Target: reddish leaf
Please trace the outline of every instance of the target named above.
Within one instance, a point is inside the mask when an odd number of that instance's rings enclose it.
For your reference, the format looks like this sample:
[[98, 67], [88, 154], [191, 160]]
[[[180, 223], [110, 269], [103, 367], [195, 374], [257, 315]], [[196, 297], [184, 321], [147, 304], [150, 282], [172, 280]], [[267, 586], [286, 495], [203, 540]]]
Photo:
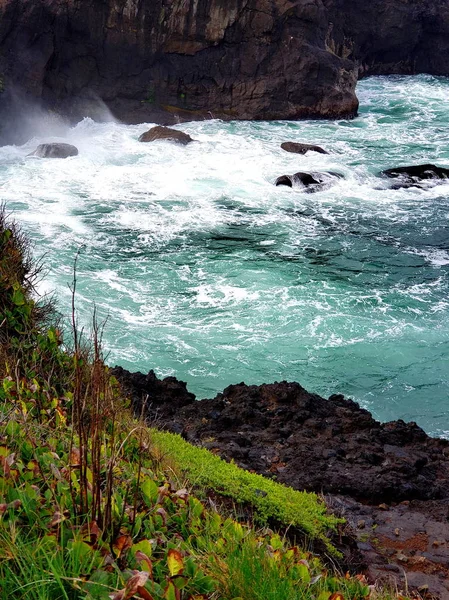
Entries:
[[81, 532], [83, 541], [92, 545], [95, 545], [99, 539], [101, 537], [102, 533], [97, 524], [96, 521], [91, 521], [86, 524], [81, 528]]
[[166, 511], [162, 507], [157, 509], [156, 513], [162, 517], [164, 527], [166, 525], [168, 516]]
[[154, 600], [154, 599], [145, 587], [139, 587], [137, 590], [137, 594], [144, 600]]
[[345, 600], [343, 593], [339, 592], [334, 592], [329, 598], [329, 600]]
[[126, 593], [125, 598], [130, 598], [137, 593], [138, 589], [143, 588], [148, 580], [148, 573], [141, 571], [133, 571], [134, 575], [127, 581], [125, 591], [126, 589]]
[[135, 556], [136, 560], [140, 563], [144, 562], [145, 564], [142, 568], [148, 573], [151, 578], [153, 577], [153, 569], [152, 562], [148, 556], [143, 552], [139, 550], [140, 551], [137, 551]]
[[22, 506], [22, 502], [20, 499], [16, 499], [8, 504], [7, 508], [10, 509], [16, 510]]
[[116, 556], [119, 557], [127, 550], [132, 546], [132, 539], [129, 535], [125, 534], [126, 535], [121, 535], [117, 537], [112, 547], [114, 551]]
[[164, 592], [164, 598], [167, 600], [180, 600], [181, 594], [180, 590], [176, 588], [172, 582], [169, 582], [168, 586], [167, 587]]

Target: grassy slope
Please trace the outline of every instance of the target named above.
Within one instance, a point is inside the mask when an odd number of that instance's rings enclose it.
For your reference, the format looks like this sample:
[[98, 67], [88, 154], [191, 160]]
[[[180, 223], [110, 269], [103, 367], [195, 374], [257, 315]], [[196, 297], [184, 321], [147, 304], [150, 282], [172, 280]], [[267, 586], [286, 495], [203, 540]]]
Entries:
[[296, 491], [222, 461], [207, 451], [193, 447], [177, 436], [149, 429], [132, 417], [119, 388], [103, 364], [96, 334], [88, 350], [76, 336], [73, 350], [65, 349], [60, 332], [51, 322], [51, 308], [37, 305], [32, 299], [33, 265], [25, 238], [0, 213], [0, 515], [0, 598], [83, 599], [205, 600], [212, 598], [335, 600], [365, 598], [372, 592], [360, 579], [329, 574], [318, 558], [298, 547], [291, 547], [277, 534], [266, 528], [258, 530], [220, 513], [212, 505], [199, 501], [197, 491], [209, 490], [251, 507], [261, 528], [271, 519], [284, 526], [295, 525], [311, 538], [323, 539], [332, 553], [327, 533], [338, 525], [315, 495]]

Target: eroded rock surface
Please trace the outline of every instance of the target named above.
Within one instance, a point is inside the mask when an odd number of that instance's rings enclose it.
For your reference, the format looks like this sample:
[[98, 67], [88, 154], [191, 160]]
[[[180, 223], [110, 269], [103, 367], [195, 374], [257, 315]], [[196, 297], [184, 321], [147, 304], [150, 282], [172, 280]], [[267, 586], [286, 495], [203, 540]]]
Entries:
[[302, 154], [303, 155], [310, 151], [319, 153], [324, 154], [328, 154], [328, 152], [319, 146], [301, 143], [291, 142], [285, 142], [281, 144], [281, 148], [286, 151], [292, 153]]
[[157, 126], [143, 133], [139, 138], [139, 142], [152, 142], [157, 140], [161, 140], [172, 141], [184, 145], [186, 145], [194, 141], [191, 136], [181, 131], [162, 126]]
[[[357, 79], [368, 74], [415, 73], [449, 74], [449, 0], [371, 0], [234, 0], [199, 0], [195, 2], [155, 0], [40, 0], [1, 0], [0, 5], [0, 35], [1, 121], [6, 137], [8, 122], [6, 116], [25, 110], [20, 98], [33, 103], [37, 101], [75, 120], [98, 113], [100, 100], [125, 122], [153, 122], [168, 124], [186, 120], [220, 117], [231, 119], [293, 119], [315, 117], [333, 118], [355, 116], [358, 105], [355, 90]], [[17, 127], [10, 127], [9, 135], [18, 134]]]

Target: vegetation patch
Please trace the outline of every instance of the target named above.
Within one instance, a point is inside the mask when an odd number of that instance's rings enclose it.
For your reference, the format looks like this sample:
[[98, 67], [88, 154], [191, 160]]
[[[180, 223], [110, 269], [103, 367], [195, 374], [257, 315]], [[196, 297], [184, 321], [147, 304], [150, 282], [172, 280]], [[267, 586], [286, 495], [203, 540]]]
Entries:
[[156, 430], [151, 431], [153, 443], [161, 453], [171, 459], [194, 486], [212, 490], [223, 496], [231, 498], [236, 502], [250, 506], [254, 511], [256, 519], [262, 526], [274, 521], [285, 526], [294, 526], [299, 528], [309, 536], [323, 541], [331, 553], [336, 554], [336, 550], [330, 544], [327, 534], [330, 530], [335, 530], [342, 520], [328, 514], [325, 504], [318, 498], [316, 494], [298, 491], [257, 474], [248, 472], [231, 463], [226, 462], [206, 449], [193, 446], [177, 435]]
[[[116, 380], [111, 376], [101, 357], [101, 331], [94, 319], [92, 341], [84, 342], [78, 332], [74, 307], [72, 315], [72, 345], [65, 345], [50, 303], [36, 303], [32, 296], [35, 271], [25, 236], [0, 213], [0, 565], [0, 599], [35, 600], [248, 600], [274, 598], [281, 600], [361, 600], [373, 593], [364, 578], [329, 574], [317, 557], [297, 546], [292, 547], [278, 534], [266, 528], [260, 530], [224, 515], [201, 501], [192, 490], [198, 485], [214, 489], [217, 493], [254, 506], [258, 520], [263, 524], [272, 518], [283, 524], [295, 524], [311, 535], [327, 541], [326, 530], [335, 528], [339, 521], [326, 514], [324, 505], [315, 495], [299, 493], [219, 460], [207, 451], [191, 447], [179, 437], [148, 429], [145, 424], [132, 416]], [[72, 293], [75, 298], [76, 280], [74, 276]]]

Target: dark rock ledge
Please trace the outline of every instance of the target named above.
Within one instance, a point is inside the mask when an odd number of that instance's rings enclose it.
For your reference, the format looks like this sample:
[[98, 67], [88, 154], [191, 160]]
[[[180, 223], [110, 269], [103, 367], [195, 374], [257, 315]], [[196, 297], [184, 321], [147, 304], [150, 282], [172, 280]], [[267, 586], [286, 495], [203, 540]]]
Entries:
[[116, 367], [112, 371], [132, 399], [136, 412], [140, 412], [146, 397], [145, 415], [148, 421], [173, 432], [179, 433], [189, 441], [207, 447], [228, 460], [233, 459], [241, 468], [250, 469], [296, 488], [325, 494], [329, 506], [346, 517], [370, 578], [390, 580], [403, 587], [406, 581], [410, 589], [420, 589], [421, 597], [449, 599], [449, 441], [429, 437], [416, 423], [406, 423], [401, 420], [381, 424], [356, 403], [339, 395], [332, 395], [328, 400], [308, 392], [297, 383], [282, 382], [257, 386], [231, 385], [214, 398], [197, 402], [184, 383], [171, 376], [160, 381], [152, 370], [146, 375]]

